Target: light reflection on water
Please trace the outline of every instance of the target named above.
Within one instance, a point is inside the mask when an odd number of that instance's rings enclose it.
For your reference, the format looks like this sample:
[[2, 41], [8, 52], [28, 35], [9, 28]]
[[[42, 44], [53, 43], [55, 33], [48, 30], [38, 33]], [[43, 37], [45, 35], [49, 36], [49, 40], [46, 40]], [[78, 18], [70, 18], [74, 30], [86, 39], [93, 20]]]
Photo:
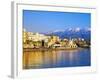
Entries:
[[38, 68], [36, 69], [43, 68], [49, 68], [64, 67], [68, 67], [83, 66], [90, 66], [91, 62], [89, 61], [91, 60], [90, 57], [90, 49], [79, 49], [75, 50], [46, 50], [48, 51], [44, 50], [41, 51], [37, 50], [38, 51], [24, 52], [23, 55], [23, 69], [34, 69]]

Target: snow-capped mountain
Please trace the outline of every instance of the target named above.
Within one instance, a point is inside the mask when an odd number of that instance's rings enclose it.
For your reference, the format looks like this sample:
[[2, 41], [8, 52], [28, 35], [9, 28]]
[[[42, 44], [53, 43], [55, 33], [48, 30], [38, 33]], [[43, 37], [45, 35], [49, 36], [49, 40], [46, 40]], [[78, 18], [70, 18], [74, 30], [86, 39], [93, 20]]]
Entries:
[[71, 38], [69, 37], [74, 38], [83, 38], [87, 40], [90, 40], [91, 34], [91, 29], [89, 28], [85, 29], [77, 28], [69, 28], [65, 30], [57, 30], [50, 32], [46, 33], [46, 35], [54, 35], [58, 36], [63, 39], [66, 38]]

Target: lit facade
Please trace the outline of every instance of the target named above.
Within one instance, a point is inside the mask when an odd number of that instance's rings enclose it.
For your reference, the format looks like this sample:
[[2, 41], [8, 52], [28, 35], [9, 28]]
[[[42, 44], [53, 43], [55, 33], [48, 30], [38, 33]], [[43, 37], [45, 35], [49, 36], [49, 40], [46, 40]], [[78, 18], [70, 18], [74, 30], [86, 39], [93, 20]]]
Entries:
[[67, 45], [68, 48], [77, 48], [78, 47], [74, 41], [73, 40], [69, 40], [68, 44]]
[[23, 33], [23, 43], [27, 43], [26, 42], [28, 38], [28, 36], [26, 30], [24, 28]]

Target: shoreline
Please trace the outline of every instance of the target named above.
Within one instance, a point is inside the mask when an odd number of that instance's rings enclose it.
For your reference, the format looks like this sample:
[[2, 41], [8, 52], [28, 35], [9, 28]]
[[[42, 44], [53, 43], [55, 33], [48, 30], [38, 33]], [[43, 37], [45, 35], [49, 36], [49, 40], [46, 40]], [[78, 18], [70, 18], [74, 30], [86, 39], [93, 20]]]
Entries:
[[38, 48], [40, 49], [36, 48], [35, 49], [31, 48], [23, 48], [23, 51], [26, 52], [39, 51], [46, 51], [51, 50], [49, 51], [54, 50], [73, 50], [86, 49], [91, 49], [89, 48], [83, 48], [80, 47], [76, 48], [53, 48], [55, 49], [49, 48]]

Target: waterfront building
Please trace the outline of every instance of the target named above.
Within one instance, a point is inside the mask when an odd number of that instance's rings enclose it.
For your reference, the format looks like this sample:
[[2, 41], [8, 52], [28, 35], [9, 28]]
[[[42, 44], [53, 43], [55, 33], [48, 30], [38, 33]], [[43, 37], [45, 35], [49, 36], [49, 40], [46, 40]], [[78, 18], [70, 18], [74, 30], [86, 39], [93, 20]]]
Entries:
[[74, 41], [70, 39], [67, 45], [68, 48], [77, 48], [78, 47]]
[[51, 40], [54, 42], [59, 42], [60, 40], [61, 39], [57, 36], [51, 36]]
[[60, 44], [53, 44], [53, 48], [62, 47], [62, 45]]
[[66, 47], [67, 43], [68, 43], [68, 39], [62, 39], [60, 42], [60, 44], [63, 46], [61, 47]]
[[44, 35], [44, 34], [35, 33], [29, 32], [28, 31], [29, 40], [36, 41], [40, 41], [44, 40], [44, 41], [48, 42], [48, 38], [50, 37]]
[[34, 40], [33, 39], [33, 33], [31, 32], [27, 32], [29, 42], [30, 41]]
[[49, 38], [48, 45], [48, 47], [53, 46], [55, 44], [57, 43], [55, 42], [60, 42], [60, 38], [57, 36], [51, 36], [51, 38]]
[[24, 30], [23, 28], [23, 43], [25, 44], [23, 44], [26, 49], [27, 47], [30, 48], [38, 47], [45, 46], [45, 43], [49, 43], [48, 42], [51, 37], [49, 36], [47, 36], [43, 34], [30, 32], [26, 32], [25, 28]]
[[[59, 36], [55, 36], [53, 35], [49, 36], [42, 34], [38, 33], [28, 32], [24, 29], [23, 30], [23, 44], [24, 42], [23, 46], [26, 48], [35, 48], [48, 47], [56, 47], [54, 48], [58, 47], [62, 47], [73, 48], [77, 48], [78, 46], [76, 45], [80, 42], [76, 43], [78, 42], [73, 39], [67, 40], [69, 39], [64, 38], [66, 39], [60, 39]], [[85, 42], [83, 39], [82, 42]]]
[[23, 43], [25, 44], [26, 43], [28, 39], [28, 35], [27, 34], [26, 29], [23, 29]]

